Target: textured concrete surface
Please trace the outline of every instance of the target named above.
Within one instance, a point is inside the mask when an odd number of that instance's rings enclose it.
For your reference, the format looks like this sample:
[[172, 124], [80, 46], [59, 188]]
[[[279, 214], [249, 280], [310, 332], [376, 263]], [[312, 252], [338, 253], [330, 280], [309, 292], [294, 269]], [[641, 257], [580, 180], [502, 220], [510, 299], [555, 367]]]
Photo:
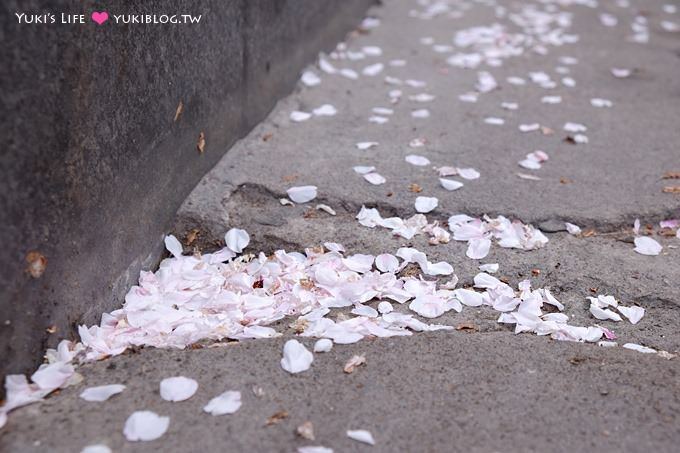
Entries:
[[[378, 207], [383, 215], [412, 216], [415, 197], [407, 185], [419, 183], [425, 196], [438, 196], [441, 206], [427, 217], [444, 221], [454, 213], [505, 215], [539, 226], [551, 240], [545, 248], [529, 252], [493, 247], [483, 263], [500, 263], [499, 275], [512, 285], [529, 277], [535, 287], [550, 286], [574, 324], [592, 324], [585, 297], [595, 294], [612, 294], [624, 303], [644, 306], [647, 315], [636, 325], [616, 323], [617, 341], [638, 343], [677, 354], [680, 350], [679, 239], [659, 234], [658, 221], [680, 216], [680, 197], [661, 190], [677, 181], [660, 179], [664, 172], [679, 171], [680, 35], [659, 28], [662, 18], [680, 22], [680, 14], [664, 15], [660, 1], [632, 2], [649, 20], [650, 43], [629, 43], [631, 12], [609, 1], [594, 9], [583, 6], [564, 6], [574, 14], [571, 31], [580, 35], [580, 42], [553, 49], [545, 56], [531, 54], [507, 60], [501, 68], [489, 68], [502, 88], [481, 96], [476, 104], [461, 103], [457, 96], [473, 89], [477, 71], [452, 68], [419, 39], [428, 36], [447, 44], [457, 29], [496, 22], [492, 7], [476, 3], [458, 19], [443, 15], [426, 22], [408, 16], [418, 3], [400, 0], [370, 10], [383, 24], [369, 33], [351, 35], [347, 42], [351, 50], [376, 44], [384, 50], [381, 58], [334, 64], [359, 70], [371, 62], [403, 58], [408, 65], [354, 81], [323, 74], [321, 86], [299, 89], [278, 104], [270, 116], [234, 147], [200, 183], [179, 211], [173, 232], [185, 242], [185, 252], [215, 249], [231, 226], [249, 231], [252, 251], [297, 250], [327, 241], [342, 242], [350, 253], [383, 253], [411, 244], [427, 252], [430, 259], [451, 262], [463, 285], [470, 284], [480, 262], [466, 258], [463, 242], [429, 247], [421, 236], [409, 241], [392, 237], [388, 230], [362, 228], [354, 218], [362, 204]], [[527, 334], [514, 335], [508, 327], [496, 323], [497, 312], [467, 307], [460, 314], [448, 313], [434, 321], [450, 325], [473, 324], [478, 331], [456, 330], [335, 346], [329, 354], [317, 354], [310, 370], [294, 377], [280, 369], [281, 347], [294, 333], [286, 319], [275, 326], [285, 337], [189, 351], [143, 350], [81, 367], [85, 383], [11, 414], [0, 444], [10, 451], [74, 451], [100, 441], [116, 451], [293, 451], [303, 445], [323, 445], [336, 451], [417, 452], [676, 451], [680, 436], [680, 359], [581, 344], [569, 344]], [[121, 430], [130, 412], [147, 408], [172, 418], [166, 436], [149, 444], [126, 443]], [[549, 90], [505, 84], [505, 78], [543, 69], [559, 80], [554, 70], [561, 56], [576, 56], [580, 63], [569, 67], [577, 87]], [[454, 193], [442, 190], [431, 167], [414, 167], [404, 162], [405, 154], [424, 154], [436, 165], [475, 167], [482, 176]], [[158, 381], [179, 373], [199, 380], [198, 394], [184, 403], [163, 403], [158, 394]], [[243, 392], [244, 405], [235, 415], [213, 418], [200, 411], [210, 397], [229, 389]], [[652, 258], [633, 252], [632, 222], [638, 216], [665, 250]], [[110, 383], [126, 383], [126, 392], [99, 406], [76, 398], [83, 387]], [[291, 185], [317, 184], [320, 198], [306, 205], [281, 206], [278, 200]], [[388, 104], [384, 75], [427, 81], [427, 88], [400, 87], [405, 96], [395, 107]], [[532, 173], [516, 163], [534, 149], [544, 149], [551, 157], [536, 174], [542, 181], [522, 180], [515, 173]], [[339, 114], [292, 124], [288, 116], [293, 109], [309, 111], [326, 102], [335, 105]], [[565, 144], [562, 126], [567, 120], [588, 125], [589, 145]], [[355, 165], [375, 165], [388, 183], [372, 187], [351, 169]], [[346, 429], [369, 429], [377, 441], [372, 448], [346, 438]], [[536, 121], [554, 128], [555, 135], [521, 134], [516, 125]], [[395, 111], [386, 125], [368, 123], [372, 107], [392, 107]], [[344, 362], [359, 352], [366, 355], [368, 363], [349, 376], [341, 371]], [[306, 420], [315, 424], [316, 441], [296, 437], [295, 428]], [[564, 220], [593, 230], [582, 238], [568, 235], [564, 230]], [[617, 15], [619, 26], [604, 29], [597, 18], [602, 11]], [[438, 96], [431, 104], [408, 102], [408, 95], [422, 92]], [[636, 68], [630, 79], [613, 79], [610, 67]], [[588, 102], [593, 96], [613, 100], [612, 109], [595, 109]], [[418, 121], [409, 116], [415, 108], [428, 108], [433, 116]], [[561, 105], [541, 104], [541, 95], [562, 94]], [[267, 419], [283, 409], [290, 414], [279, 423], [266, 427]], [[335, 218], [313, 208], [319, 201], [337, 210]], [[418, 136], [429, 140], [424, 148], [409, 149], [408, 142]], [[379, 147], [359, 152], [355, 142], [380, 141]], [[484, 125], [486, 115], [506, 118], [504, 126]], [[502, 110], [502, 101], [519, 102], [518, 111]]]
[[[3, 44], [0, 56], [1, 103], [4, 120], [0, 126], [3, 147], [0, 156], [0, 235], [6, 239], [0, 257], [0, 349], [2, 356], [0, 375], [19, 370], [27, 372], [35, 366], [47, 344], [53, 345], [56, 338], [43, 332], [55, 325], [59, 336], [71, 335], [75, 324], [97, 322], [100, 312], [113, 309], [142, 270], [158, 263], [163, 234], [181, 203], [199, 180], [232, 145], [268, 113], [279, 98], [291, 91], [303, 66], [341, 39], [362, 18], [370, 0], [278, 1], [186, 1], [106, 2], [110, 20], [99, 27], [90, 20], [90, 13], [104, 6], [89, 1], [3, 1], [0, 10]], [[202, 16], [198, 24], [115, 24], [113, 14], [189, 14]], [[85, 13], [86, 24], [19, 24], [16, 13], [54, 13], [59, 21], [61, 13]], [[47, 267], [41, 278], [32, 278], [26, 271], [26, 255], [35, 250], [47, 258]], [[200, 133], [206, 138], [203, 154], [197, 150]]]

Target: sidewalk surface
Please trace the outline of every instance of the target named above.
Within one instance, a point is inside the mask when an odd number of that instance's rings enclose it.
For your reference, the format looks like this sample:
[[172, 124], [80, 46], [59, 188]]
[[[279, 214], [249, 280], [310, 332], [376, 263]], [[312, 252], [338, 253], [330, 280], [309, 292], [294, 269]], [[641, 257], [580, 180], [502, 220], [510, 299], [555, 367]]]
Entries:
[[[498, 313], [485, 307], [467, 307], [428, 321], [458, 327], [453, 330], [365, 340], [316, 355], [311, 370], [293, 376], [279, 366], [284, 342], [296, 335], [289, 318], [272, 325], [283, 337], [230, 343], [222, 347], [183, 350], [143, 349], [79, 367], [85, 382], [12, 413], [0, 436], [0, 450], [22, 452], [76, 452], [91, 444], [107, 444], [114, 452], [163, 451], [293, 452], [303, 446], [322, 445], [337, 452], [447, 452], [676, 451], [680, 442], [680, 357], [668, 358], [680, 351], [680, 238], [661, 229], [658, 222], [680, 217], [679, 181], [666, 174], [680, 171], [680, 5], [667, 1], [391, 1], [369, 10], [370, 18], [331, 56], [322, 56], [337, 72], [330, 74], [317, 64], [309, 68], [322, 82], [311, 87], [303, 83], [243, 140], [201, 182], [179, 212], [174, 234], [186, 243], [185, 252], [216, 250], [229, 227], [244, 228], [250, 235], [249, 251], [299, 251], [331, 241], [343, 244], [349, 253], [382, 254], [409, 245], [426, 252], [430, 260], [450, 262], [464, 287], [471, 285], [481, 263], [500, 263], [496, 276], [514, 286], [528, 278], [535, 288], [550, 287], [574, 325], [602, 324], [616, 331], [618, 344], [637, 343], [669, 354], [646, 354], [624, 348], [554, 340], [529, 333], [515, 335], [511, 325], [497, 323]], [[465, 241], [430, 246], [422, 234], [408, 241], [384, 228], [363, 227], [355, 218], [363, 205], [377, 208], [383, 216], [411, 217], [417, 196], [437, 197], [440, 205], [426, 216], [444, 223], [453, 214], [505, 216], [539, 228], [550, 240], [543, 248], [527, 251], [493, 246], [483, 261], [467, 258]], [[171, 417], [168, 432], [155, 442], [126, 442], [122, 428], [131, 412], [145, 409]], [[639, 323], [599, 321], [591, 316], [587, 296], [610, 293], [625, 305], [639, 305], [647, 311]], [[158, 397], [158, 381], [179, 374], [198, 380], [199, 390], [189, 401], [171, 404]], [[201, 410], [207, 400], [227, 389], [242, 391], [243, 407], [235, 414], [211, 418]], [[104, 403], [88, 403], [77, 397], [85, 387], [123, 382], [128, 389]], [[465, 185], [456, 191], [444, 190], [433, 167], [476, 168], [479, 179], [448, 177]], [[317, 185], [318, 197], [310, 203], [284, 206], [279, 201], [291, 186]], [[664, 247], [658, 256], [635, 253], [633, 221]], [[523, 168], [517, 163], [538, 149], [550, 156], [538, 169]], [[292, 111], [310, 112], [329, 103], [338, 113], [292, 121]], [[371, 165], [387, 182], [374, 186], [352, 168]], [[375, 439], [374, 447], [348, 438], [346, 430], [369, 429]], [[343, 365], [355, 354], [366, 355], [366, 363], [347, 375]], [[305, 440], [295, 430], [306, 420], [314, 425], [315, 441]], [[432, 164], [417, 167], [404, 160], [410, 153], [427, 157]], [[565, 221], [581, 226], [581, 235], [568, 234]], [[518, 127], [537, 123], [545, 129], [523, 133]], [[586, 126], [586, 131], [564, 130], [566, 122]], [[377, 146], [360, 151], [357, 142], [378, 142]], [[319, 203], [332, 207], [336, 216], [314, 208]], [[413, 117], [413, 112], [425, 109], [430, 117]], [[478, 66], [471, 53], [485, 54]], [[300, 338], [310, 350], [315, 339]], [[489, 72], [496, 87], [479, 72]]]

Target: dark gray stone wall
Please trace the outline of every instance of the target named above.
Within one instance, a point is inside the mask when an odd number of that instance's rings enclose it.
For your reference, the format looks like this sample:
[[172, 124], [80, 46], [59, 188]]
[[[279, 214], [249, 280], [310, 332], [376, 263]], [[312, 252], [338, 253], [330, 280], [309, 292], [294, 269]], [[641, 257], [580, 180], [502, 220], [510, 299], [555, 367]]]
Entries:
[[[2, 120], [0, 124], [0, 239], [0, 374], [32, 371], [44, 350], [62, 338], [75, 338], [74, 326], [81, 323], [98, 323], [100, 314], [119, 305], [127, 288], [136, 281], [140, 268], [155, 265], [162, 251], [162, 236], [169, 228], [177, 208], [199, 180], [232, 145], [268, 113], [278, 99], [292, 90], [302, 69], [322, 50], [328, 50], [359, 22], [372, 0], [209, 0], [200, 2], [177, 0], [87, 2], [73, 1], [5, 0], [0, 4], [1, 26], [0, 69]], [[117, 24], [111, 19], [100, 27], [90, 20], [90, 12], [104, 10], [112, 14], [161, 14], [184, 13], [202, 16], [199, 24]], [[87, 24], [19, 24], [14, 13], [84, 13]], [[26, 272], [26, 255], [35, 250], [47, 259], [46, 271], [37, 279]], [[198, 136], [205, 134], [205, 152], [197, 151]], [[180, 101], [184, 110], [175, 120]], [[57, 332], [45, 332], [52, 325]]]

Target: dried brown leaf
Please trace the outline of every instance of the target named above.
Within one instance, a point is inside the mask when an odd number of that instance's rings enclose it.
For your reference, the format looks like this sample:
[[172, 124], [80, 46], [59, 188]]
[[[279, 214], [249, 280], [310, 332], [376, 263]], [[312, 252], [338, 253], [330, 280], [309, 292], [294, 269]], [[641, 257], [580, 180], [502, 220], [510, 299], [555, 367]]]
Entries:
[[191, 245], [195, 242], [199, 235], [200, 231], [197, 229], [193, 229], [187, 233], [185, 242], [187, 246]]
[[183, 112], [184, 108], [183, 102], [180, 100], [175, 113], [174, 120], [172, 121], [176, 122], [179, 119]]
[[366, 364], [366, 357], [363, 355], [355, 355], [347, 361], [343, 369], [345, 373], [349, 374], [353, 373], [355, 369], [359, 366]]
[[204, 153], [206, 144], [205, 135], [203, 131], [202, 130], [199, 134], [197, 144], [197, 148], [200, 154]]
[[418, 193], [422, 192], [423, 189], [422, 188], [419, 184], [415, 183], [411, 183], [413, 184], [409, 184], [408, 189], [409, 191], [414, 193]]
[[473, 322], [469, 321], [470, 322], [462, 322], [456, 325], [456, 330], [470, 332], [479, 332], [480, 329], [478, 325]]
[[25, 259], [28, 264], [26, 270], [33, 278], [38, 278], [42, 276], [45, 270], [48, 261], [46, 257], [40, 253], [36, 251], [32, 251], [27, 254]]
[[280, 423], [283, 420], [289, 416], [289, 415], [288, 411], [284, 409], [274, 414], [267, 419], [266, 424], [268, 426]]

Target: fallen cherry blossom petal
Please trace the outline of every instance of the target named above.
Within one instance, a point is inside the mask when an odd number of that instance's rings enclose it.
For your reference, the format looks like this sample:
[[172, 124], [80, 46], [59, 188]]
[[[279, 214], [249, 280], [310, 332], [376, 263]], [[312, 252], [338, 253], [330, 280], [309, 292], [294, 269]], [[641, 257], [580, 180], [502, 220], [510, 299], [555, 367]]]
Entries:
[[283, 353], [283, 357], [281, 360], [281, 365], [284, 370], [292, 374], [299, 373], [307, 370], [310, 368], [313, 361], [313, 354], [308, 350], [307, 350], [303, 344], [296, 340], [292, 339], [287, 341], [284, 346]]
[[302, 122], [307, 120], [311, 118], [312, 114], [307, 112], [299, 111], [292, 111], [290, 115], [290, 119], [294, 122]]
[[102, 402], [108, 400], [110, 397], [120, 393], [127, 387], [121, 384], [112, 384], [110, 385], [106, 385], [94, 387], [87, 388], [80, 393], [80, 398], [86, 401], [93, 402]]
[[420, 196], [416, 198], [415, 204], [415, 208], [417, 212], [422, 213], [428, 213], [434, 210], [438, 205], [438, 199], [435, 197], [426, 197]]
[[370, 183], [374, 185], [380, 185], [385, 183], [386, 179], [381, 175], [377, 173], [373, 172], [374, 173], [368, 173], [363, 175], [363, 178]]
[[622, 318], [616, 313], [608, 309], [603, 309], [594, 304], [591, 303], [590, 307], [590, 311], [593, 316], [601, 320], [605, 320], [622, 321]]
[[80, 452], [81, 453], [112, 453], [112, 451], [108, 446], [101, 444], [97, 444], [95, 445], [90, 445], [83, 448]]
[[292, 187], [287, 190], [287, 194], [292, 201], [298, 203], [305, 203], [310, 201], [317, 197], [317, 186], [300, 186]]
[[641, 320], [645, 313], [645, 309], [641, 307], [637, 306], [626, 307], [619, 305], [616, 309], [627, 318], [628, 318], [631, 324], [635, 325]]
[[170, 418], [166, 416], [162, 416], [150, 411], [136, 411], [128, 417], [125, 423], [124, 430], [124, 435], [128, 441], [151, 441], [160, 438], [168, 429]]
[[480, 174], [477, 170], [473, 168], [457, 168], [457, 174], [464, 179], [471, 180], [478, 179], [480, 176]]
[[405, 158], [406, 162], [416, 166], [425, 166], [430, 164], [430, 160], [423, 156], [411, 154], [412, 155], [407, 155]]
[[565, 226], [569, 234], [573, 235], [577, 235], [581, 233], [581, 231], [582, 231], [580, 227], [574, 224], [567, 222], [565, 222]]
[[659, 255], [662, 249], [662, 247], [657, 241], [652, 238], [645, 236], [639, 236], [634, 239], [635, 246], [634, 250], [639, 254], [652, 256]]
[[378, 146], [378, 142], [357, 142], [356, 145], [357, 149], [361, 150], [365, 150]]
[[325, 212], [332, 216], [334, 216], [337, 214], [336, 211], [329, 206], [325, 204], [319, 204], [317, 205], [316, 205], [315, 209], [324, 211]]
[[228, 414], [232, 414], [239, 410], [242, 404], [241, 397], [241, 392], [237, 391], [225, 391], [225, 392], [216, 397], [212, 398], [203, 408], [203, 411], [214, 416], [218, 416]]
[[337, 110], [333, 105], [329, 104], [325, 104], [317, 108], [312, 111], [315, 116], [333, 116], [337, 114]]
[[375, 257], [375, 264], [378, 269], [382, 272], [396, 272], [399, 266], [399, 261], [394, 255], [390, 254], [381, 254]]
[[324, 338], [317, 340], [314, 345], [313, 350], [316, 353], [324, 352], [328, 352], [332, 349], [333, 345], [333, 343], [330, 339]]
[[450, 191], [453, 191], [463, 187], [464, 184], [458, 181], [441, 178], [439, 178], [440, 183], [443, 188]]
[[375, 445], [375, 441], [372, 435], [369, 431], [365, 430], [347, 430], [347, 436], [352, 439], [357, 441], [371, 445]]
[[479, 266], [479, 269], [484, 272], [490, 273], [494, 273], [498, 271], [499, 267], [499, 263], [491, 263], [487, 264], [483, 264]]
[[427, 118], [431, 115], [428, 109], [416, 109], [418, 110], [413, 110], [410, 115], [414, 118]]
[[321, 79], [314, 72], [310, 71], [306, 71], [301, 75], [301, 80], [305, 85], [310, 87], [318, 85], [321, 83]]
[[160, 383], [160, 394], [161, 398], [167, 401], [174, 402], [184, 401], [192, 397], [198, 389], [198, 383], [193, 379], [182, 376], [164, 378]]
[[627, 343], [622, 346], [623, 348], [632, 350], [637, 351], [643, 353], [658, 353], [655, 349], [648, 347], [643, 346], [635, 343]]
[[244, 230], [235, 228], [231, 228], [225, 235], [225, 241], [227, 248], [238, 254], [242, 253], [243, 249], [245, 249], [250, 242], [250, 238], [248, 233]]
[[334, 451], [330, 448], [325, 447], [321, 446], [306, 446], [304, 447], [298, 447], [297, 452], [300, 453], [334, 453]]
[[181, 257], [183, 249], [181, 244], [174, 235], [167, 235], [164, 240], [165, 248], [176, 258]]

